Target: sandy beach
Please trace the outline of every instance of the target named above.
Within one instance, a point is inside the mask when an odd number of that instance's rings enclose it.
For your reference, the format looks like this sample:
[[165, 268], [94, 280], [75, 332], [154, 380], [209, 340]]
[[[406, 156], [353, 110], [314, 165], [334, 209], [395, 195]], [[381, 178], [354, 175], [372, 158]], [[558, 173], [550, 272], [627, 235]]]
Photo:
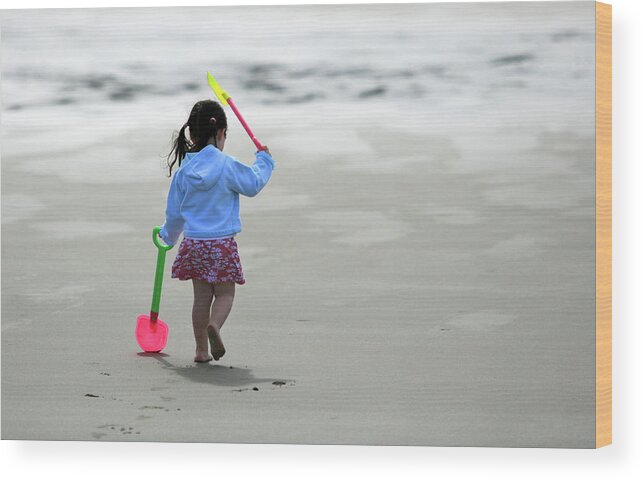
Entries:
[[[586, 92], [546, 104], [535, 100], [529, 110], [491, 98], [475, 107], [484, 116], [436, 115], [413, 99], [343, 102], [339, 99], [279, 105], [251, 101], [253, 93], [240, 90], [238, 103], [260, 139], [269, 145], [278, 165], [269, 184], [256, 198], [241, 200], [243, 231], [236, 237], [248, 284], [238, 287], [233, 311], [222, 331], [228, 353], [217, 363], [195, 365], [191, 318], [192, 286], [168, 276], [177, 248], [169, 251], [159, 316], [171, 327], [168, 345], [162, 354], [141, 354], [134, 339], [135, 316], [149, 312], [156, 251], [151, 241], [151, 227], [162, 223], [169, 180], [161, 167], [171, 134], [193, 102], [209, 95], [206, 84], [172, 97], [141, 98], [134, 112], [126, 101], [96, 108], [10, 109], [10, 99], [3, 98], [2, 151], [2, 439], [476, 446], [591, 448], [594, 444], [594, 179], [593, 122], [571, 104]], [[230, 111], [227, 152], [250, 164], [254, 149]], [[34, 137], [24, 128], [35, 124]]]

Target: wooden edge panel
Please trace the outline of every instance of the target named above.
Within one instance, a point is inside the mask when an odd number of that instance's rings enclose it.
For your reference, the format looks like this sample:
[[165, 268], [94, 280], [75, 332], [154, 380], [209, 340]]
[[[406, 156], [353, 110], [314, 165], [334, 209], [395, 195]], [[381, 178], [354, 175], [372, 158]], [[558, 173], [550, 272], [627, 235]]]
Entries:
[[612, 7], [608, 4], [596, 2], [596, 81], [595, 85], [596, 101], [596, 210], [596, 390], [596, 421], [595, 444], [596, 448], [611, 444], [612, 440], [612, 263], [612, 243], [611, 239], [612, 221], [612, 98]]

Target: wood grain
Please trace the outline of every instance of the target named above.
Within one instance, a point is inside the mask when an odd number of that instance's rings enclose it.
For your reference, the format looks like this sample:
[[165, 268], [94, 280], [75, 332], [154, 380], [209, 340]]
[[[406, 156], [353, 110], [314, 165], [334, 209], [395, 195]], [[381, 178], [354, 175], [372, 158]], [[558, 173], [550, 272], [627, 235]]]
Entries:
[[[339, 5], [173, 9], [2, 10], [2, 89], [18, 92], [2, 112], [2, 276], [2, 342], [2, 438], [35, 440], [471, 446], [498, 447], [595, 448], [596, 438], [596, 331], [591, 329], [596, 262], [595, 199], [594, 131], [595, 71], [595, 7], [589, 2], [490, 2], [462, 3]], [[271, 146], [278, 164], [268, 186], [256, 198], [240, 200], [243, 230], [237, 239], [247, 284], [240, 287], [223, 333], [228, 353], [218, 364], [193, 366], [192, 285], [169, 277], [177, 247], [168, 253], [160, 315], [171, 327], [165, 355], [140, 357], [133, 333], [136, 316], [149, 308], [156, 249], [150, 241], [151, 226], [163, 222], [169, 181], [162, 166], [172, 134], [207, 88], [200, 65], [223, 70], [221, 83], [235, 92], [252, 127]], [[214, 66], [211, 52], [194, 48], [181, 76], [165, 65], [168, 53], [189, 50], [193, 38], [210, 36], [217, 26], [217, 47], [245, 60]], [[255, 150], [231, 113], [226, 150], [251, 165]], [[140, 89], [148, 72], [159, 72], [153, 88]], [[239, 42], [239, 19], [250, 36]], [[362, 58], [354, 69], [343, 59]], [[191, 36], [167, 34], [189, 29]]]
[[612, 308], [611, 293], [611, 168], [611, 144], [612, 130], [611, 107], [612, 89], [611, 78], [611, 5], [596, 2], [596, 9], [596, 441], [597, 448], [610, 444], [612, 435], [612, 399], [611, 388], [612, 384], [611, 363], [612, 348], [611, 315]]

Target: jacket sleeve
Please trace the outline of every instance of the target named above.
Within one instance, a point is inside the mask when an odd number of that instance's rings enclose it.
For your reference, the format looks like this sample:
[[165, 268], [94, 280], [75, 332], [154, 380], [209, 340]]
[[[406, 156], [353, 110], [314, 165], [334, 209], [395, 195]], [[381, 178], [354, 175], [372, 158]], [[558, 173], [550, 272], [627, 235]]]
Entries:
[[184, 220], [180, 213], [180, 207], [185, 193], [181, 191], [177, 178], [177, 174], [175, 174], [172, 180], [168, 194], [166, 213], [166, 219], [159, 234], [163, 241], [168, 245], [174, 245], [177, 241], [184, 227]]
[[230, 189], [246, 196], [252, 197], [258, 194], [268, 182], [275, 167], [275, 163], [272, 157], [264, 151], [260, 151], [256, 153], [256, 160], [252, 166], [246, 165], [229, 156], [227, 168], [227, 182]]

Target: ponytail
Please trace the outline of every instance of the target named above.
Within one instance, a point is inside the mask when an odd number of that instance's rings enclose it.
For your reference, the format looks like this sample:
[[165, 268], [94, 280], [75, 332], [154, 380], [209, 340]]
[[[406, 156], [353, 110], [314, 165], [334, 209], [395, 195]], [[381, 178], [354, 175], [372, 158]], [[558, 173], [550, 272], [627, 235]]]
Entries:
[[[208, 145], [209, 139], [214, 137], [216, 143], [217, 133], [221, 130], [227, 130], [227, 121], [225, 113], [220, 104], [212, 100], [203, 100], [196, 103], [193, 107], [191, 111], [187, 122], [182, 126], [172, 144], [172, 148], [167, 158], [170, 178], [174, 165], [178, 162], [179, 168], [183, 159], [188, 152], [198, 152]], [[190, 139], [186, 138], [185, 129], [190, 127]]]
[[[185, 131], [189, 124], [185, 123], [179, 131], [175, 139], [174, 138], [172, 149], [168, 155], [168, 160], [169, 176], [171, 176], [173, 166], [178, 162], [179, 168], [183, 159], [191, 144], [187, 139], [185, 135]], [[171, 162], [169, 158], [174, 157]]]

